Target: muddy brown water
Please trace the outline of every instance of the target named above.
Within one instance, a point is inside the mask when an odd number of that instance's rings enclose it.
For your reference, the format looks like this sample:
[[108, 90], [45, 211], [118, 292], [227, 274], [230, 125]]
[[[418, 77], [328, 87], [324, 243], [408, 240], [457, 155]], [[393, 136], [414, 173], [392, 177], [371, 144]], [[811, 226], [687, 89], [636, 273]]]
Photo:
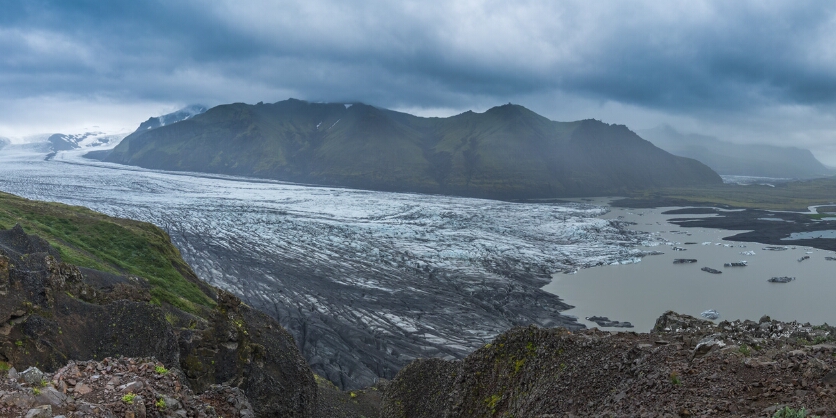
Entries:
[[[701, 215], [661, 215], [664, 211], [676, 208], [630, 209], [613, 207], [603, 218], [635, 222], [631, 229], [653, 233], [652, 240], [660, 245], [641, 246], [648, 251], [658, 250], [665, 254], [645, 257], [637, 264], [603, 266], [583, 269], [574, 274], [555, 274], [550, 284], [542, 288], [557, 295], [576, 308], [564, 312], [590, 327], [599, 327], [585, 318], [591, 316], [608, 316], [611, 320], [630, 321], [635, 327], [630, 331], [647, 332], [664, 311], [671, 310], [695, 316], [709, 309], [717, 310], [721, 316], [718, 320], [750, 319], [757, 320], [764, 314], [783, 321], [836, 324], [836, 261], [827, 261], [825, 257], [836, 257], [836, 253], [802, 246], [788, 246], [786, 251], [765, 251], [766, 244], [733, 242], [722, 239], [743, 231], [680, 227], [667, 222], [671, 218], [696, 217]], [[768, 279], [775, 276], [788, 276], [797, 278], [794, 282], [783, 284], [769, 283]], [[698, 259], [695, 264], [672, 264], [676, 258]], [[748, 261], [747, 267], [724, 267], [724, 263], [742, 261]], [[720, 270], [723, 274], [711, 274], [700, 270], [703, 266]], [[673, 246], [687, 249], [673, 252]], [[801, 262], [797, 260], [805, 256], [811, 257]], [[753, 250], [755, 255], [741, 254]]]

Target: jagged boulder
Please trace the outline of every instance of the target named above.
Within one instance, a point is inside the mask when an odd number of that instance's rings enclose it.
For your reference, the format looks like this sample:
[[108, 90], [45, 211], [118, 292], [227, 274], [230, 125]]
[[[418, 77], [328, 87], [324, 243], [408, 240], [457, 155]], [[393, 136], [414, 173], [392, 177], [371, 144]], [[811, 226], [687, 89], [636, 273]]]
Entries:
[[53, 413], [51, 405], [43, 405], [38, 407], [30, 409], [26, 414], [24, 418], [53, 418]]
[[687, 315], [681, 314], [671, 311], [667, 311], [658, 318], [651, 332], [652, 333], [657, 333], [676, 332], [680, 330], [686, 330], [694, 332], [699, 332], [714, 326], [713, 322]]

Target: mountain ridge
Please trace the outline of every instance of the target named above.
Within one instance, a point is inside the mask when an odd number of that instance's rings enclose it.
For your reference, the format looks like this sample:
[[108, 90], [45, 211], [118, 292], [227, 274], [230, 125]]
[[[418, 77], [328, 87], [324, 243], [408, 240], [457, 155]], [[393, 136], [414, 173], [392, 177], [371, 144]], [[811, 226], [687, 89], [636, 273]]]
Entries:
[[833, 175], [834, 171], [821, 163], [809, 150], [797, 147], [788, 147], [760, 144], [736, 144], [706, 135], [681, 133], [669, 125], [661, 125], [655, 128], [639, 131], [642, 136], [647, 138], [657, 146], [673, 154], [698, 160], [710, 167], [721, 175], [732, 175], [785, 178], [815, 178]]
[[203, 113], [173, 124], [133, 132], [102, 160], [157, 169], [195, 171], [269, 178], [286, 181], [377, 190], [431, 193], [506, 199], [545, 198], [615, 193], [634, 188], [721, 183], [719, 176], [701, 163], [671, 155], [657, 148], [622, 125], [610, 125], [598, 121], [554, 122], [519, 105], [509, 104], [492, 108], [483, 113], [467, 112], [445, 118], [425, 118], [363, 104], [314, 103], [291, 99], [275, 103], [250, 105], [239, 103], [217, 106]]

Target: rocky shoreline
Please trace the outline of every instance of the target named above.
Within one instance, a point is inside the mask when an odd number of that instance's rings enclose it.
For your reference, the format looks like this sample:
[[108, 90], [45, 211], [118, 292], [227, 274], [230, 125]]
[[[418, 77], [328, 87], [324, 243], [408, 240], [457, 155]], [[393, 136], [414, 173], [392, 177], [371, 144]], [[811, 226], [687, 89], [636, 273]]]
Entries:
[[816, 219], [808, 214], [747, 209], [738, 211], [723, 211], [712, 208], [690, 207], [662, 212], [666, 215], [699, 215], [712, 214], [716, 216], [708, 217], [690, 218], [686, 217], [670, 219], [669, 222], [684, 228], [713, 228], [737, 231], [747, 231], [723, 238], [730, 241], [758, 243], [781, 246], [794, 245], [811, 247], [831, 251], [836, 251], [836, 239], [826, 238], [800, 239], [794, 240], [786, 239], [794, 233], [799, 233], [829, 230], [836, 230], [836, 221]]

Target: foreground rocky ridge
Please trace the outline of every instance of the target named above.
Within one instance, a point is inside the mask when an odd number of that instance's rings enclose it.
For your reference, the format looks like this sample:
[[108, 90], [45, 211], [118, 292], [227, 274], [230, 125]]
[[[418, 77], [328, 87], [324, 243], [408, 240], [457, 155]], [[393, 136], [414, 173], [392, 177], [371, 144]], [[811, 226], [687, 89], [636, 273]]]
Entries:
[[107, 358], [100, 361], [71, 362], [54, 373], [44, 373], [33, 367], [21, 372], [11, 368], [0, 381], [0, 414], [5, 417], [19, 416], [34, 417], [122, 417], [141, 418], [152, 417], [249, 418], [254, 417], [253, 408], [242, 390], [226, 385], [214, 385], [198, 396], [187, 385], [186, 380], [178, 369], [169, 370], [161, 363], [154, 359], [118, 358]]
[[0, 360], [20, 368], [35, 366], [49, 372], [59, 369], [70, 361], [122, 356], [139, 357], [155, 357], [164, 367], [183, 370], [182, 382], [197, 393], [202, 393], [221, 383], [245, 392], [257, 416], [312, 416], [316, 402], [316, 384], [312, 374], [290, 335], [272, 318], [245, 305], [231, 294], [205, 285], [201, 288], [215, 303], [213, 308], [194, 306], [194, 312], [187, 312], [165, 303], [151, 303], [150, 284], [142, 277], [116, 275], [63, 263], [57, 250], [39, 237], [28, 234], [19, 226], [0, 233]]
[[563, 329], [544, 329], [532, 326], [512, 329], [461, 361], [419, 360], [402, 369], [384, 393], [381, 417], [540, 417], [585, 416], [771, 416], [782, 407], [804, 408], [819, 416], [836, 416], [836, 348], [833, 327], [774, 321], [765, 316], [760, 322], [742, 321], [714, 323], [667, 311], [658, 321], [653, 331], [648, 334], [602, 332], [596, 329], [573, 332]]

